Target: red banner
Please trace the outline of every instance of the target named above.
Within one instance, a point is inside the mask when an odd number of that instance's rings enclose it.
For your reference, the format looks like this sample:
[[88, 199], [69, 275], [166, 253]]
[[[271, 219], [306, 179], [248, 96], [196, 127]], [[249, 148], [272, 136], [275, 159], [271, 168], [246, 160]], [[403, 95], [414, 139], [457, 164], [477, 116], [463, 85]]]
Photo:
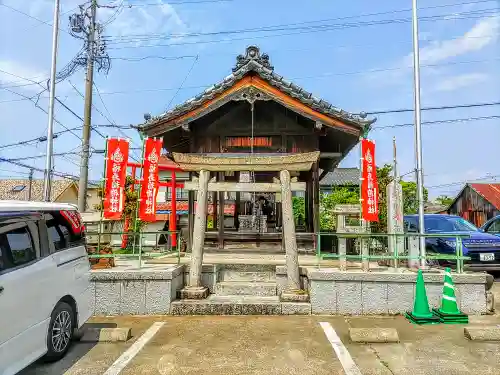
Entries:
[[361, 140], [362, 158], [362, 182], [361, 186], [362, 198], [362, 215], [364, 220], [372, 222], [379, 222], [378, 195], [379, 194], [376, 173], [375, 154], [375, 142], [366, 139]]
[[117, 220], [121, 218], [123, 212], [125, 201], [125, 187], [126, 173], [129, 150], [129, 141], [122, 139], [108, 139], [107, 144], [106, 167], [104, 195], [104, 217], [108, 219]]
[[150, 222], [156, 221], [156, 199], [159, 185], [158, 180], [158, 163], [160, 158], [162, 145], [162, 139], [157, 139], [149, 138], [145, 140], [143, 167], [141, 186], [141, 192], [139, 210], [139, 216], [140, 220]]

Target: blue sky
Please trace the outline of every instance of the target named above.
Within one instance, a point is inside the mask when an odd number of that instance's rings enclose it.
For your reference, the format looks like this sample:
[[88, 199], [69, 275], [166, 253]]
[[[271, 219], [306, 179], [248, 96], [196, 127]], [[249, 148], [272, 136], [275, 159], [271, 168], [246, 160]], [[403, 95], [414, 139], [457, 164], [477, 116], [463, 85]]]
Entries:
[[[108, 76], [96, 72], [95, 81], [105, 104], [94, 93], [94, 105], [107, 119], [94, 109], [92, 122], [104, 135], [123, 136], [118, 130], [98, 126], [109, 124], [109, 120], [121, 125], [142, 123], [144, 113], [160, 114], [168, 107], [186, 100], [229, 74], [238, 54], [243, 53], [247, 45], [256, 44], [269, 55], [275, 71], [338, 107], [354, 113], [413, 107], [411, 23], [404, 21], [411, 17], [411, 1], [351, 1], [311, 0], [306, 2], [278, 0], [242, 0], [214, 1], [174, 0], [170, 3], [158, 0], [128, 0], [105, 29], [112, 66]], [[499, 1], [419, 0], [422, 77], [422, 103], [423, 107], [500, 101], [500, 5]], [[42, 81], [49, 77], [52, 27], [20, 13], [51, 23], [53, 0], [0, 0], [0, 31], [0, 69], [12, 75], [0, 72], [0, 109], [2, 116], [0, 131], [0, 146], [45, 135], [48, 115], [20, 95], [35, 97], [43, 88], [16, 76]], [[500, 119], [423, 125], [423, 152], [425, 183], [433, 196], [441, 194], [454, 195], [461, 187], [461, 181], [500, 175], [500, 164], [495, 156], [500, 139]], [[391, 128], [387, 126], [413, 122], [413, 113], [380, 114], [370, 137], [376, 141], [378, 165], [392, 160], [392, 137], [397, 138], [400, 173], [409, 173], [414, 167], [414, 130], [411, 126]], [[80, 2], [72, 0], [63, 0], [60, 27], [58, 68], [62, 68], [81, 49], [82, 43], [67, 33], [68, 16]], [[83, 100], [70, 83], [83, 93], [84, 75], [81, 69], [57, 87], [57, 97], [79, 115], [83, 116]], [[422, 112], [423, 121], [442, 120], [500, 115], [500, 106]], [[11, 158], [45, 154], [45, 143], [33, 143], [29, 145], [0, 149], [0, 157]], [[200, 35], [222, 31], [309, 22], [296, 31]], [[67, 133], [54, 140], [55, 152], [79, 151], [81, 130]], [[78, 155], [55, 157], [55, 171], [79, 174]], [[69, 128], [79, 127], [82, 122], [56, 103], [56, 119]], [[25, 177], [27, 170], [0, 162], [0, 178]], [[98, 180], [102, 172], [102, 155], [95, 154], [91, 159], [90, 179]], [[359, 155], [355, 148], [341, 166], [356, 166]], [[114, 15], [116, 9], [99, 8], [99, 18], [104, 22]], [[93, 132], [91, 142], [93, 149], [104, 149], [104, 140]], [[316, 25], [320, 19], [323, 25], [336, 25], [326, 30], [304, 30], [304, 26]], [[48, 108], [47, 93], [43, 92], [37, 104], [44, 109]], [[137, 146], [141, 142], [134, 131], [124, 130]], [[24, 162], [43, 169], [44, 158]], [[141, 35], [141, 40], [130, 42], [130, 35]], [[122, 3], [100, 0], [101, 5]], [[55, 124], [55, 131], [64, 130], [61, 125]]]

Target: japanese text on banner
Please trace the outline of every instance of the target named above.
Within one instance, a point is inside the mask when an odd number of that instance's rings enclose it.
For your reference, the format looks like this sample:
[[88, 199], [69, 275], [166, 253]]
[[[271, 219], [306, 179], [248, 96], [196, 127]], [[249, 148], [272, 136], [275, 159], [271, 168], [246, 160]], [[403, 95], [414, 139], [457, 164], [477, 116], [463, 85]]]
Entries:
[[127, 162], [128, 162], [129, 144], [127, 140], [115, 139], [108, 139], [107, 146], [105, 182], [104, 199], [104, 217], [108, 219], [112, 219], [116, 220], [120, 219], [124, 208], [125, 198], [125, 186]]
[[152, 222], [156, 220], [156, 199], [158, 191], [158, 165], [161, 153], [162, 143], [161, 139], [157, 140], [149, 137], [145, 142], [145, 147], [141, 188], [141, 193], [139, 215], [140, 220]]
[[372, 221], [379, 222], [378, 207], [378, 186], [376, 173], [375, 154], [375, 145], [373, 141], [363, 139], [361, 143], [362, 153], [362, 184], [361, 188], [362, 206], [363, 219], [367, 221]]

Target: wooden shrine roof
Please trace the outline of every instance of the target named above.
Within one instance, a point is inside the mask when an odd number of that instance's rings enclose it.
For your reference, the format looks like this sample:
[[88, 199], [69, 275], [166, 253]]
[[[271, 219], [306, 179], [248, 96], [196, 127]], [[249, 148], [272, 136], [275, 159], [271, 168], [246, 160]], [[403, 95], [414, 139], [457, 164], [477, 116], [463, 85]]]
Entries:
[[249, 46], [246, 50], [246, 54], [237, 56], [237, 62], [231, 74], [218, 83], [208, 88], [198, 95], [160, 115], [149, 118], [144, 124], [140, 125], [139, 129], [148, 135], [156, 135], [189, 123], [232, 99], [228, 96], [223, 103], [215, 104], [214, 102], [226, 96], [229, 91], [235, 92], [252, 86], [259, 92], [270, 96], [282, 104], [296, 110], [300, 113], [331, 126], [336, 126], [347, 132], [360, 134], [369, 128], [376, 119], [367, 119], [366, 114], [352, 114], [334, 106], [328, 102], [314, 96], [309, 92], [274, 72], [274, 67], [270, 64], [268, 55], [260, 53], [259, 47]]

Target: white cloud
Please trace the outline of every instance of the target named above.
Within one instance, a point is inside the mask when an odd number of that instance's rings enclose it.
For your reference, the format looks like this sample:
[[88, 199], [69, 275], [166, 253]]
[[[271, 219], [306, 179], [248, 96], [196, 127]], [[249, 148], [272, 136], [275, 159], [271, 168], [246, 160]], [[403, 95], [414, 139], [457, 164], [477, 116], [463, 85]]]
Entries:
[[479, 73], [469, 73], [448, 77], [447, 77], [437, 82], [434, 88], [437, 91], [453, 91], [478, 84], [487, 81], [489, 76], [487, 74]]
[[[432, 42], [428, 45], [420, 49], [420, 64], [433, 64], [455, 57], [480, 50], [489, 45], [497, 41], [499, 37], [500, 27], [500, 14], [495, 16], [481, 19], [468, 31], [461, 37], [454, 39]], [[411, 65], [414, 55], [410, 54], [404, 58], [404, 65]]]
[[[47, 78], [49, 74], [35, 67], [24, 64], [17, 61], [5, 59], [0, 59], [0, 82], [2, 86], [19, 85], [27, 85], [25, 86], [20, 86], [19, 89], [27, 90], [37, 92], [39, 92], [41, 88], [37, 85], [31, 85], [32, 81], [41, 81]], [[29, 80], [20, 78], [19, 77], [29, 78]], [[4, 73], [3, 71], [7, 72], [9, 73]]]
[[[150, 40], [151, 34], [165, 34], [165, 40], [172, 41], [173, 39], [178, 40], [178, 37], [168, 37], [169, 34], [177, 34], [186, 32], [188, 28], [186, 24], [181, 18], [173, 6], [160, 0], [156, 0], [157, 5], [130, 7], [125, 6], [116, 13], [116, 9], [101, 9], [99, 16], [102, 23], [111, 18], [113, 20], [106, 27], [106, 35], [122, 37], [132, 37], [123, 40], [131, 40], [138, 44], [151, 44], [159, 41], [158, 39]], [[121, 2], [117, 1], [114, 3], [118, 4]], [[116, 41], [120, 41], [119, 37]]]
[[[420, 64], [426, 70], [422, 72], [427, 76], [438, 76], [442, 74], [443, 69], [437, 69], [430, 66], [459, 56], [478, 51], [498, 41], [500, 37], [500, 13], [494, 16], [480, 19], [475, 25], [461, 36], [457, 38], [431, 42], [424, 46], [420, 45]], [[409, 78], [412, 73], [413, 63], [413, 53], [409, 53], [404, 57], [399, 59], [388, 68], [387, 71], [375, 72], [370, 72], [364, 75], [366, 80], [379, 87], [384, 86], [398, 84], [406, 82], [405, 77]]]

